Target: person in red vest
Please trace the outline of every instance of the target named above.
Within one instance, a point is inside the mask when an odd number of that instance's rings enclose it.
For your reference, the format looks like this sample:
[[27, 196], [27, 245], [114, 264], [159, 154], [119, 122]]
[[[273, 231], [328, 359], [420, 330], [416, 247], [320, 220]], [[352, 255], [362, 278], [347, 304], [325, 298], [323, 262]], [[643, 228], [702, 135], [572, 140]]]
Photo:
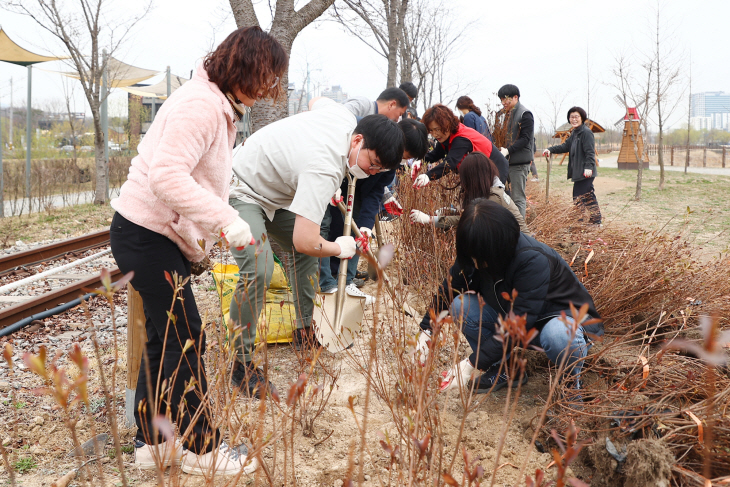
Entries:
[[429, 182], [440, 178], [450, 171], [458, 171], [460, 165], [465, 156], [475, 151], [483, 152], [494, 163], [498, 170], [500, 180], [504, 183], [507, 179], [509, 168], [507, 160], [488, 138], [473, 129], [462, 124], [450, 108], [442, 104], [436, 104], [424, 112], [422, 120], [429, 132], [437, 142], [433, 150], [427, 153], [424, 159], [427, 163], [433, 163], [444, 160], [430, 169], [424, 174], [416, 175], [420, 169], [420, 162], [413, 165], [411, 175], [414, 180], [414, 188], [424, 188]]

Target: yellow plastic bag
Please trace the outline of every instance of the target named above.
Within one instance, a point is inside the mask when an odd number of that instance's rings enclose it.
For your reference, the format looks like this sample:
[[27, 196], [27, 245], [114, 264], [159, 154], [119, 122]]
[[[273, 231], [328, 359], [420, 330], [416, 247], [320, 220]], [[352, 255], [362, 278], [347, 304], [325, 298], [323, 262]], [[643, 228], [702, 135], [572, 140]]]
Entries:
[[[256, 343], [260, 343], [262, 330], [267, 326], [266, 343], [287, 343], [292, 341], [292, 334], [296, 327], [295, 323], [296, 313], [289, 291], [285, 274], [282, 267], [279, 263], [275, 263], [275, 267], [270, 285], [265, 297], [265, 305], [258, 320]], [[230, 307], [236, 285], [239, 279], [239, 269], [237, 265], [231, 265], [215, 264], [212, 273], [221, 302], [221, 309], [224, 324], [228, 322]]]

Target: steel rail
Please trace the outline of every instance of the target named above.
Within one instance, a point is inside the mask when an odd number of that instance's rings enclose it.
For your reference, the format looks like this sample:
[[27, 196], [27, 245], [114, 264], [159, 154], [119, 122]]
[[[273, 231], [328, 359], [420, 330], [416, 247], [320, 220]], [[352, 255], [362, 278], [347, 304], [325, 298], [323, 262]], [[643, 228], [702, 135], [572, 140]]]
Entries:
[[109, 230], [107, 229], [78, 237], [47, 245], [26, 251], [14, 253], [0, 258], [0, 276], [8, 273], [15, 269], [26, 266], [34, 265], [52, 260], [71, 252], [78, 252], [109, 245]]
[[[5, 308], [0, 309], [0, 329], [4, 328], [11, 325], [24, 318], [57, 306], [77, 298], [82, 294], [98, 287], [101, 281], [100, 274], [86, 279], [78, 281], [44, 294]], [[122, 275], [121, 271], [116, 267], [110, 269], [111, 279], [114, 280]]]

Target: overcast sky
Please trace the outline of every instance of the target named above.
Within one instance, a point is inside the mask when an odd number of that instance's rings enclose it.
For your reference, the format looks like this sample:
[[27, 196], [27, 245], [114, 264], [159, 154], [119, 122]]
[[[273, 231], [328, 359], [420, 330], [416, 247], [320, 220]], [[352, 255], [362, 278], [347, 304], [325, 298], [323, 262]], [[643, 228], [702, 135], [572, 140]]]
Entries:
[[[522, 93], [521, 100], [544, 126], [550, 126], [551, 99], [564, 98], [559, 123], [570, 106], [587, 106], [588, 66], [590, 70], [591, 92], [590, 115], [607, 127], [622, 116], [622, 111], [613, 100], [616, 90], [612, 87], [615, 58], [621, 53], [632, 55], [652, 49], [655, 0], [612, 0], [605, 2], [590, 0], [514, 0], [502, 2], [475, 0], [449, 0], [453, 29], [457, 30], [472, 21], [457, 55], [446, 62], [451, 79], [471, 88], [463, 93], [472, 97], [479, 107], [497, 103], [495, 92], [505, 83], [517, 84]], [[152, 11], [137, 25], [117, 56], [120, 60], [143, 68], [164, 70], [169, 64], [174, 74], [187, 77], [207, 52], [236, 27], [226, 0], [156, 0]], [[321, 87], [338, 84], [350, 95], [363, 95], [374, 99], [385, 86], [386, 60], [334, 22], [325, 20], [309, 26], [296, 39], [290, 61], [290, 80], [300, 88], [305, 78], [307, 62], [310, 68], [312, 84]], [[685, 84], [692, 58], [692, 92], [713, 91], [730, 91], [730, 42], [728, 38], [729, 0], [697, 0], [693, 2], [672, 0], [663, 2], [662, 16], [674, 55], [683, 57]], [[64, 54], [51, 35], [27, 18], [0, 10], [0, 24], [10, 37], [22, 46], [43, 54]], [[48, 62], [33, 69], [33, 107], [44, 108], [64, 98], [63, 77], [40, 70], [62, 68]], [[14, 79], [14, 105], [24, 105], [26, 96], [26, 68], [0, 63], [0, 100], [4, 107], [10, 102], [9, 79]], [[126, 93], [118, 90], [111, 97], [111, 111], [125, 111]], [[270, 23], [267, 1], [258, 1], [257, 6], [260, 21], [265, 29]], [[678, 125], [686, 120], [687, 104], [686, 97], [669, 121]], [[120, 6], [132, 9], [142, 5], [142, 0], [114, 0]], [[79, 86], [77, 111], [87, 111]]]

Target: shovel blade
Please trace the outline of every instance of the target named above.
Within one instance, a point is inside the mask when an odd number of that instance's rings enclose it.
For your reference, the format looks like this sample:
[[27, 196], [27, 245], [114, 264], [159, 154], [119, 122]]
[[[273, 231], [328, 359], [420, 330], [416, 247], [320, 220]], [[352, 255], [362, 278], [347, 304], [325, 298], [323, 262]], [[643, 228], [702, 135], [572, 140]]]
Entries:
[[[354, 339], [362, 329], [365, 298], [352, 297], [346, 294], [343, 307], [339, 327], [335, 322], [337, 294], [331, 295], [317, 293], [315, 300], [315, 305], [313, 313], [313, 325], [316, 337], [320, 344], [331, 353], [336, 353], [344, 350], [354, 343]], [[342, 290], [337, 292], [346, 292]]]

